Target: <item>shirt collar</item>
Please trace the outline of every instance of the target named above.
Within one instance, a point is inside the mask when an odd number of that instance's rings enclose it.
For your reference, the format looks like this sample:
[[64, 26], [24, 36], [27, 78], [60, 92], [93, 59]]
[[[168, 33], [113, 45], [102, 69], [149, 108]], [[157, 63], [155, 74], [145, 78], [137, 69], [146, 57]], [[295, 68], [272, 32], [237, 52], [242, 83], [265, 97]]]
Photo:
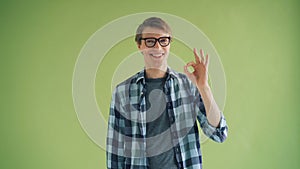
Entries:
[[[169, 67], [167, 67], [167, 76], [166, 80], [169, 80], [171, 78], [178, 78], [178, 73], [173, 70]], [[137, 74], [136, 83], [140, 82], [141, 80], [144, 85], [145, 83], [145, 69], [142, 70]]]

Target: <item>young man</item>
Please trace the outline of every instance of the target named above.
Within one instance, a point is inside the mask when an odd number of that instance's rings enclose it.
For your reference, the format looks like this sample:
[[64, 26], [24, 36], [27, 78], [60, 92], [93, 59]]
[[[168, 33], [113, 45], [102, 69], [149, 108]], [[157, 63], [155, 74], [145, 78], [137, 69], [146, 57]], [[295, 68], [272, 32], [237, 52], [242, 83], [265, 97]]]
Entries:
[[[108, 124], [107, 147], [107, 168], [132, 168], [147, 169], [145, 168], [157, 169], [161, 168], [166, 169], [178, 168], [191, 169], [200, 169], [202, 166], [202, 158], [198, 128], [196, 120], [198, 120], [203, 131], [208, 137], [217, 142], [222, 142], [226, 139], [228, 130], [225, 119], [222, 113], [219, 109], [213, 97], [208, 81], [208, 73], [209, 57], [200, 50], [200, 55], [194, 48], [195, 63], [193, 60], [184, 66], [185, 75], [177, 72], [168, 67], [167, 60], [169, 54], [172, 35], [169, 25], [161, 19], [156, 17], [152, 17], [147, 19], [138, 27], [135, 39], [138, 48], [141, 52], [144, 58], [144, 69], [126, 80], [117, 86], [113, 94], [110, 109], [110, 114]], [[193, 72], [188, 72], [188, 67], [193, 67]]]

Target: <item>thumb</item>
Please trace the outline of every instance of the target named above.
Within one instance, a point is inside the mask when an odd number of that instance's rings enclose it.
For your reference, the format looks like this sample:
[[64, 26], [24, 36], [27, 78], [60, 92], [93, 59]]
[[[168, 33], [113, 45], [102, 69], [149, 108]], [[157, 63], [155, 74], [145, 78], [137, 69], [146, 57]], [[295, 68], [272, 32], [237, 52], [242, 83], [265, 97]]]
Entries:
[[184, 73], [190, 78], [192, 78], [193, 74], [192, 72], [191, 74], [188, 70], [188, 65], [185, 65], [184, 68]]

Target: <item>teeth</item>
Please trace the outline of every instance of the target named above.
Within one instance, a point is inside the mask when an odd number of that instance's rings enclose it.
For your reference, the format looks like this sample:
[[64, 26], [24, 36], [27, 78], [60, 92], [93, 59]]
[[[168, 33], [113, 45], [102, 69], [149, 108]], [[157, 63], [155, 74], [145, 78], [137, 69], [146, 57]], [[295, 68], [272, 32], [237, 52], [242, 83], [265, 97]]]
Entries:
[[164, 54], [150, 54], [155, 57], [159, 57], [163, 55]]

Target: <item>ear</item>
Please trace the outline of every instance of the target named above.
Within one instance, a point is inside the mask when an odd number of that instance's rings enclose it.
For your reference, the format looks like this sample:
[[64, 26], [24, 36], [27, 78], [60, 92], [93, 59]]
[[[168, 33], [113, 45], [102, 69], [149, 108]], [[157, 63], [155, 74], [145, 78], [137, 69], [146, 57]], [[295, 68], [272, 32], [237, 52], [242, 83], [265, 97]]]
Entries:
[[139, 50], [141, 48], [141, 44], [137, 43], [137, 46]]
[[141, 49], [141, 44], [136, 43], [138, 48], [141, 53], [142, 55], [143, 53], [143, 51]]

